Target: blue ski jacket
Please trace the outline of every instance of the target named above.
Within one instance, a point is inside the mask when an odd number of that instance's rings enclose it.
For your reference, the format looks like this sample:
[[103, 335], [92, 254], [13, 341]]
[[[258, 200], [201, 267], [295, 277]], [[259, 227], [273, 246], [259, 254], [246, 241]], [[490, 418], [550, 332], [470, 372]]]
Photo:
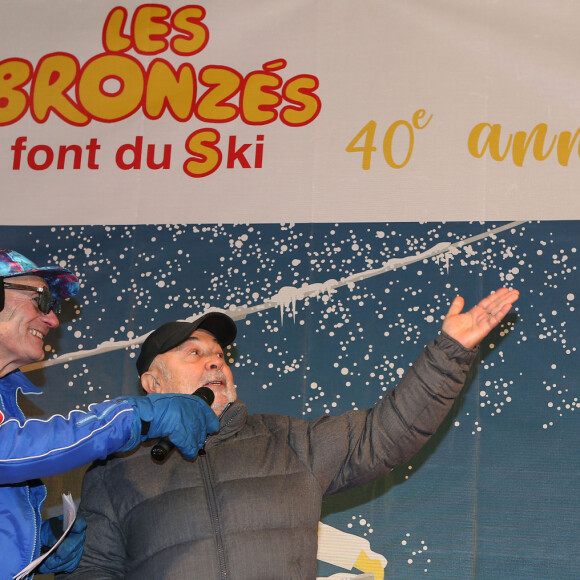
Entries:
[[2, 558], [0, 569], [0, 580], [9, 580], [40, 554], [39, 536], [41, 521], [41, 511], [46, 495], [46, 488], [38, 478], [66, 472], [100, 458], [104, 459], [134, 437], [134, 409], [127, 401], [114, 400], [90, 406], [88, 411], [73, 410], [67, 416], [55, 415], [47, 419], [26, 419], [18, 405], [17, 396], [19, 390], [24, 394], [38, 394], [42, 391], [31, 383], [19, 370], [0, 378], [0, 551]]

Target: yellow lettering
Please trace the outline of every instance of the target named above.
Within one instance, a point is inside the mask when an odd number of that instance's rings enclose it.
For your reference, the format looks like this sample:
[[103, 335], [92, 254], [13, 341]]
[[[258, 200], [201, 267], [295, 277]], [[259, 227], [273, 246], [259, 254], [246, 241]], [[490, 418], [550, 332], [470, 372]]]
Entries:
[[170, 11], [166, 6], [155, 4], [149, 4], [138, 7], [133, 18], [133, 32], [135, 47], [137, 51], [143, 54], [157, 54], [166, 50], [168, 46], [168, 42], [165, 38], [171, 33], [171, 28], [165, 19], [170, 15]]
[[285, 107], [281, 110], [280, 115], [281, 120], [286, 124], [290, 126], [302, 126], [311, 122], [317, 117], [321, 110], [321, 102], [318, 96], [314, 93], [319, 85], [318, 79], [312, 75], [295, 76], [287, 82], [283, 89], [283, 94], [285, 99], [292, 104]]
[[[497, 124], [491, 125], [487, 123], [480, 123], [473, 128], [468, 137], [468, 149], [472, 156], [479, 158], [483, 157], [487, 148], [489, 148], [490, 156], [497, 161], [503, 161], [507, 155], [511, 146], [512, 136], [510, 135], [506, 148], [503, 154], [499, 150], [500, 143], [501, 129], [501, 125]], [[481, 149], [479, 145], [481, 136], [486, 129], [488, 133]]]
[[222, 159], [222, 154], [219, 148], [216, 146], [220, 139], [220, 135], [215, 129], [201, 129], [191, 134], [187, 139], [185, 145], [187, 152], [194, 156], [185, 161], [183, 166], [185, 173], [192, 177], [204, 177], [216, 171], [220, 166]]
[[209, 67], [203, 68], [199, 75], [199, 81], [210, 89], [202, 95], [197, 106], [197, 115], [200, 120], [211, 122], [225, 122], [234, 120], [238, 115], [238, 107], [226, 101], [239, 92], [242, 81], [241, 75], [234, 70], [226, 67]]
[[51, 110], [64, 120], [74, 125], [86, 125], [90, 119], [82, 112], [74, 101], [66, 94], [74, 85], [77, 79], [79, 68], [77, 59], [72, 55], [61, 53], [42, 57], [37, 67], [32, 84], [31, 91], [32, 99], [31, 106], [33, 116], [40, 122], [45, 122]]
[[522, 166], [529, 146], [532, 140], [534, 141], [533, 152], [534, 157], [540, 161], [546, 159], [550, 154], [556, 142], [555, 136], [546, 154], [543, 153], [543, 148], [547, 131], [547, 125], [542, 123], [537, 125], [532, 131], [528, 138], [526, 133], [522, 131], [516, 132], [513, 139], [512, 154], [515, 165], [520, 167]]
[[426, 127], [430, 122], [433, 117], [432, 113], [431, 115], [430, 115], [428, 120], [422, 125], [418, 122], [426, 115], [426, 111], [422, 109], [419, 109], [413, 114], [412, 121], [414, 127], [418, 129], [422, 129]]
[[172, 50], [177, 54], [187, 56], [196, 54], [203, 50], [207, 44], [209, 39], [209, 29], [201, 22], [206, 14], [205, 10], [200, 6], [186, 6], [177, 10], [172, 17], [172, 23], [175, 30], [186, 33], [176, 35], [171, 42]]
[[167, 108], [174, 118], [180, 121], [185, 121], [191, 118], [194, 111], [194, 105], [196, 98], [196, 78], [194, 69], [189, 63], [185, 63], [176, 72], [166, 61], [158, 60], [153, 62], [148, 72], [147, 87], [144, 106], [146, 115], [150, 118], [155, 119], [160, 118]]
[[[571, 132], [565, 131], [561, 133], [558, 140], [557, 151], [557, 155], [559, 163], [564, 166], [567, 166], [574, 144], [577, 140], [580, 134], [580, 129], [578, 129], [574, 135], [573, 139], [571, 141]], [[578, 153], [580, 157], [580, 145], [579, 147]]]
[[78, 94], [80, 103], [95, 119], [106, 122], [117, 121], [131, 115], [140, 107], [144, 90], [144, 73], [139, 62], [135, 59], [127, 55], [119, 55], [105, 54], [91, 60], [85, 65], [78, 83]]
[[22, 88], [30, 79], [32, 72], [32, 67], [30, 63], [21, 59], [12, 59], [0, 62], [0, 126], [10, 124], [19, 120], [26, 112], [28, 108], [28, 95]]
[[[376, 121], [369, 121], [346, 147], [346, 152], [362, 152], [363, 154], [362, 166], [363, 170], [369, 170], [370, 168], [372, 152], [376, 151], [376, 149], [373, 145], [375, 133], [377, 125]], [[357, 146], [356, 144], [364, 135], [364, 146]]]
[[[396, 169], [399, 169], [403, 167], [407, 164], [411, 157], [414, 146], [414, 134], [413, 127], [406, 121], [400, 120], [391, 124], [387, 130], [383, 142], [383, 152], [385, 160], [388, 165]], [[407, 128], [409, 135], [409, 144], [407, 150], [407, 154], [403, 162], [399, 164], [395, 162], [393, 155], [393, 142], [395, 133], [399, 126], [403, 126]]]
[[281, 96], [273, 90], [280, 87], [282, 83], [278, 75], [260, 71], [251, 73], [246, 78], [242, 94], [241, 105], [241, 113], [242, 117], [246, 123], [254, 125], [260, 125], [269, 123], [275, 121], [278, 115], [276, 108], [282, 101]]
[[123, 34], [123, 30], [126, 24], [127, 18], [127, 11], [121, 7], [115, 7], [108, 15], [103, 28], [103, 45], [105, 49], [110, 52], [123, 52], [128, 50], [131, 46], [131, 39]]

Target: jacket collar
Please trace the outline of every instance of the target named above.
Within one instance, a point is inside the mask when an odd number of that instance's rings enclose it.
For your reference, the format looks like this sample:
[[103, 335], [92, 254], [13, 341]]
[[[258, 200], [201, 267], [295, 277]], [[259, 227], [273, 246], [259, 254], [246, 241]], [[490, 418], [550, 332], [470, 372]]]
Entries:
[[206, 447], [210, 447], [233, 436], [241, 430], [247, 422], [248, 414], [247, 406], [241, 400], [237, 399], [225, 412], [220, 419], [220, 429], [218, 433], [210, 436], [206, 444]]
[[3, 392], [7, 393], [11, 392], [15, 394], [20, 389], [23, 394], [41, 394], [42, 390], [29, 381], [20, 370], [16, 370], [0, 378], [0, 388]]
[[38, 394], [42, 393], [41, 389], [32, 384], [18, 369], [0, 378], [0, 408], [3, 412], [0, 412], [0, 423], [6, 417], [12, 417], [20, 420], [24, 420], [24, 415], [18, 404], [17, 395], [19, 389], [25, 394]]

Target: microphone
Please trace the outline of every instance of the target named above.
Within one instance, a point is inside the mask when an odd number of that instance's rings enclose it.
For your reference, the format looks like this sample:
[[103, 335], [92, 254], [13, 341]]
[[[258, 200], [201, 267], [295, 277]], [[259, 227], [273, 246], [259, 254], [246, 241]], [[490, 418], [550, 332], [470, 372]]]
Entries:
[[[160, 438], [151, 450], [151, 454], [152, 458], [159, 462], [163, 461], [175, 446], [168, 438]], [[214, 392], [208, 387], [199, 387], [193, 394], [193, 396], [197, 396], [210, 406], [213, 402], [215, 397]]]

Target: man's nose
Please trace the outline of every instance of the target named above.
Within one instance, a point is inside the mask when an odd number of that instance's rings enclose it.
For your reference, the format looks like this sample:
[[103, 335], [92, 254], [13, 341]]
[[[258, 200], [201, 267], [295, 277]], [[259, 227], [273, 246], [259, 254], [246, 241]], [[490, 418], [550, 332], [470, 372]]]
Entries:
[[223, 365], [224, 359], [219, 356], [216, 354], [211, 354], [207, 356], [206, 363], [206, 367], [210, 369], [220, 369]]
[[60, 322], [59, 321], [57, 316], [53, 310], [51, 310], [48, 314], [44, 314], [41, 318], [44, 323], [51, 328], [56, 328], [58, 327]]

